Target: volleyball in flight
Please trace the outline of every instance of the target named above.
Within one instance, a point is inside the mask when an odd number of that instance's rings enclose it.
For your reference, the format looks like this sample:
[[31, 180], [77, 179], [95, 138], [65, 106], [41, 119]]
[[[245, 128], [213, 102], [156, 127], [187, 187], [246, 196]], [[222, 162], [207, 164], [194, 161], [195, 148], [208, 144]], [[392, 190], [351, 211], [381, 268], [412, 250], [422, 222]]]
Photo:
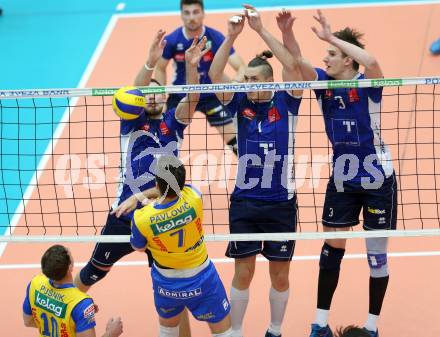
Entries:
[[114, 94], [112, 102], [113, 109], [116, 114], [122, 119], [127, 120], [132, 120], [137, 118], [143, 113], [145, 105], [145, 98], [142, 92], [137, 88], [133, 86], [127, 86], [121, 88]]

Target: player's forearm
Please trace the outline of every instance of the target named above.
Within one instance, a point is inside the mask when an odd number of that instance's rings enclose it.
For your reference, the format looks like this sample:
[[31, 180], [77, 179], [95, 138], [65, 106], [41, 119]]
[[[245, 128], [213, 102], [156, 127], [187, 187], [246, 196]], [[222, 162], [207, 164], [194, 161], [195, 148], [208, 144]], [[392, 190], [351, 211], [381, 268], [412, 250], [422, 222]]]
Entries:
[[316, 73], [314, 69], [302, 56], [301, 50], [292, 30], [283, 33], [283, 43], [285, 47], [286, 47], [293, 57], [301, 72], [303, 80], [310, 81], [316, 79]]
[[275, 56], [282, 64], [285, 69], [293, 70], [297, 65], [293, 56], [283, 44], [276, 39], [273, 35], [264, 28], [258, 33], [264, 41], [271, 50]]
[[226, 36], [226, 37], [222, 44], [216, 53], [210, 68], [209, 75], [210, 78], [213, 83], [220, 83], [225, 68], [228, 61], [230, 49], [231, 49], [235, 40], [235, 37]]
[[[187, 62], [186, 65], [186, 83], [189, 84], [199, 84], [199, 74], [197, 69], [197, 65], [192, 65]], [[189, 104], [194, 106], [190, 107], [190, 111], [195, 109], [195, 105], [197, 105], [198, 101], [199, 101], [200, 93], [189, 93], [188, 96]]]
[[340, 39], [334, 36], [328, 42], [341, 50], [343, 53], [352, 58], [357, 62], [362, 65], [366, 68], [369, 68], [377, 65], [377, 60], [365, 50], [353, 44], [347, 42]]
[[161, 85], [165, 85], [166, 83], [167, 74], [166, 73], [166, 69], [164, 69], [161, 67], [156, 67], [154, 73], [154, 77]]
[[144, 65], [142, 67], [139, 71], [135, 79], [134, 84], [136, 86], [148, 86], [150, 83], [152, 77], [153, 71], [154, 70], [147, 70]]

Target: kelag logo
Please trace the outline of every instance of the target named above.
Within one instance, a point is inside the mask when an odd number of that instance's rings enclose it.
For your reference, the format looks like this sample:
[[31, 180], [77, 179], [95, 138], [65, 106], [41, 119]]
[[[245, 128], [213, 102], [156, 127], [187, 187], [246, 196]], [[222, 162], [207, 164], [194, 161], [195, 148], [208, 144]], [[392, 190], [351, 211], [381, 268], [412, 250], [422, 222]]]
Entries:
[[160, 234], [174, 229], [179, 228], [189, 223], [195, 219], [196, 215], [195, 210], [192, 208], [187, 211], [181, 214], [170, 220], [158, 223], [151, 225], [151, 228], [155, 236], [156, 235]]
[[43, 294], [36, 290], [35, 291], [35, 305], [40, 308], [51, 313], [60, 318], [64, 318], [66, 313], [67, 305], [64, 303], [51, 298]]

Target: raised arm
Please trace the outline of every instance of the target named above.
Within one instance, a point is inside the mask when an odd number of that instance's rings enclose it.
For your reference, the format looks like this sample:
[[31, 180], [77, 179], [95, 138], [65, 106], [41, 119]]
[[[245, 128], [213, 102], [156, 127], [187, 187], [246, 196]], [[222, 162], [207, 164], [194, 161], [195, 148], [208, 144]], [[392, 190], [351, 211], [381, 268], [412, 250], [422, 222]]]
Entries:
[[294, 35], [293, 30], [293, 25], [296, 18], [292, 16], [290, 11], [282, 10], [277, 16], [277, 23], [279, 28], [282, 33], [283, 44], [288, 50], [294, 58], [300, 69], [303, 79], [303, 80], [310, 81], [316, 80], [317, 74], [315, 70], [311, 64], [306, 60], [302, 56], [300, 48], [298, 43]]
[[243, 80], [246, 67], [246, 66], [243, 60], [238, 53], [235, 52], [235, 53], [229, 56], [228, 61], [229, 65], [236, 71], [236, 75], [235, 75], [233, 80], [237, 82], [241, 82]]
[[[247, 4], [243, 5], [246, 9], [246, 16], [248, 20], [250, 27], [257, 32], [283, 66], [283, 73], [282, 71], [284, 81], [302, 81], [302, 76], [298, 64], [293, 56], [282, 43], [275, 38], [270, 32], [265, 29], [262, 23], [260, 15], [255, 8], [250, 5]], [[299, 96], [303, 93], [301, 90], [293, 92], [295, 96]]]
[[[153, 71], [155, 67], [162, 55], [166, 42], [163, 38], [166, 32], [160, 29], [156, 34], [156, 35], [149, 49], [148, 57], [146, 62], [139, 71], [135, 79], [135, 86], [148, 86], [152, 77]], [[162, 84], [166, 84], [159, 79], [158, 80]], [[166, 73], [165, 76], [166, 79]]]
[[[236, 22], [228, 21], [228, 32], [222, 44], [216, 53], [210, 68], [209, 72], [209, 76], [213, 84], [214, 83], [221, 83], [227, 78], [224, 74], [224, 70], [228, 61], [229, 57], [229, 52], [233, 45], [236, 39], [243, 29], [244, 25], [244, 15], [236, 15], [235, 18], [239, 18]], [[224, 93], [218, 93], [216, 94], [219, 100], [225, 103], [229, 102], [233, 98], [233, 93], [226, 92]]]
[[[203, 37], [198, 43], [198, 37], [195, 37], [192, 44], [190, 48], [186, 50], [185, 55], [186, 77], [186, 84], [199, 84], [199, 74], [197, 69], [201, 58], [209, 51], [209, 49], [205, 49], [207, 38]], [[200, 93], [188, 93], [179, 103], [176, 109], [176, 118], [180, 121], [186, 124], [190, 123], [195, 111], [195, 109], [199, 100]]]
[[365, 67], [365, 78], [382, 78], [383, 74], [379, 65], [376, 59], [365, 50], [355, 45], [348, 42], [342, 40], [333, 35], [330, 26], [325, 17], [319, 9], [316, 16], [314, 16], [315, 20], [320, 24], [321, 28], [312, 27], [313, 32], [317, 35], [318, 38], [331, 44], [338, 48], [345, 54], [353, 59], [357, 62]]

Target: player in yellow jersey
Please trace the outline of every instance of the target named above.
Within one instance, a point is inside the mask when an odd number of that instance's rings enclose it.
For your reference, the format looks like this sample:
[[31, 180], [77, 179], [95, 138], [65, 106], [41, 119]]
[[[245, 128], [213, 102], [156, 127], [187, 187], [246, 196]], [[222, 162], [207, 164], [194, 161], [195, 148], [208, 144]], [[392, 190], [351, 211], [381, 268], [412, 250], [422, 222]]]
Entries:
[[147, 247], [151, 252], [154, 262], [151, 272], [153, 284], [155, 306], [159, 316], [160, 330], [160, 337], [178, 337], [180, 317], [186, 306], [197, 320], [207, 321], [214, 337], [230, 337], [232, 332], [229, 313], [230, 307], [224, 287], [212, 262], [209, 260], [204, 240], [203, 221], [203, 206], [200, 192], [190, 185], [185, 185], [185, 166], [174, 156], [162, 156], [157, 159], [156, 184], [160, 197], [150, 204], [134, 212], [132, 223], [132, 233], [130, 241], [134, 249], [144, 252]]
[[[45, 252], [41, 260], [42, 273], [34, 277], [28, 285], [23, 306], [23, 318], [25, 326], [38, 328], [40, 336], [61, 337], [95, 337], [95, 306], [92, 299], [73, 285], [73, 259], [71, 253], [66, 247], [59, 245], [54, 245]], [[104, 337], [119, 337], [122, 333], [122, 322], [120, 318], [112, 319], [108, 321]]]

